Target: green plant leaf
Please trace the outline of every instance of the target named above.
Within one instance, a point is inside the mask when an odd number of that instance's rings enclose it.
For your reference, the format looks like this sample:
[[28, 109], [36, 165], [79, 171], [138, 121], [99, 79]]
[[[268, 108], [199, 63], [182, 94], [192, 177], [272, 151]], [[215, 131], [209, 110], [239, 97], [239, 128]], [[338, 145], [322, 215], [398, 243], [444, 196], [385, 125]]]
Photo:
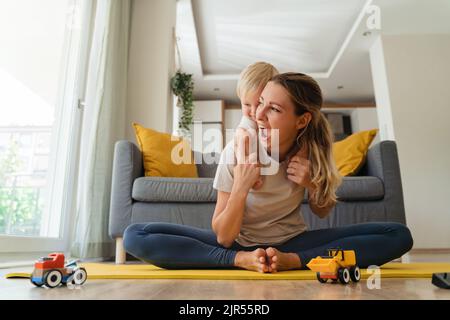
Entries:
[[178, 97], [182, 110], [182, 114], [179, 121], [178, 125], [179, 129], [182, 129], [186, 131], [187, 135], [190, 135], [190, 127], [192, 123], [194, 109], [193, 98], [194, 82], [191, 74], [184, 73], [178, 70], [175, 75], [171, 79], [171, 88], [174, 94]]

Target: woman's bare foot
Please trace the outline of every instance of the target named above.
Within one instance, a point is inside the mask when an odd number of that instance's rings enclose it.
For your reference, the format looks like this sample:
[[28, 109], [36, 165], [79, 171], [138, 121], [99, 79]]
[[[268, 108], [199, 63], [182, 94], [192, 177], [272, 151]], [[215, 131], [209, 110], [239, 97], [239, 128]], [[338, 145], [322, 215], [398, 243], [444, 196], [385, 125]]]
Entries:
[[265, 250], [267, 256], [269, 272], [274, 272], [286, 270], [297, 269], [301, 269], [301, 263], [300, 259], [298, 255], [294, 253], [288, 253], [282, 252], [272, 247], [270, 247]]
[[263, 273], [268, 272], [268, 267], [266, 259], [266, 252], [263, 248], [259, 248], [253, 251], [238, 251], [235, 257], [234, 265], [238, 267], [243, 268], [248, 270], [257, 271]]

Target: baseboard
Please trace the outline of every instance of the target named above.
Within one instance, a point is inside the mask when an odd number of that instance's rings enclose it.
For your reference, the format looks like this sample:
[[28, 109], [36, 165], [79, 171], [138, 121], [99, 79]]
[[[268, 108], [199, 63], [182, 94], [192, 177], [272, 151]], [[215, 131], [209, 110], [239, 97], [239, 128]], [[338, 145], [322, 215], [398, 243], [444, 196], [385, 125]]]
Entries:
[[450, 248], [415, 248], [411, 250], [410, 249], [410, 253], [417, 254], [450, 254]]
[[12, 252], [8, 253], [0, 253], [0, 269], [10, 268], [17, 267], [32, 267], [35, 261], [40, 257], [48, 255], [48, 252]]

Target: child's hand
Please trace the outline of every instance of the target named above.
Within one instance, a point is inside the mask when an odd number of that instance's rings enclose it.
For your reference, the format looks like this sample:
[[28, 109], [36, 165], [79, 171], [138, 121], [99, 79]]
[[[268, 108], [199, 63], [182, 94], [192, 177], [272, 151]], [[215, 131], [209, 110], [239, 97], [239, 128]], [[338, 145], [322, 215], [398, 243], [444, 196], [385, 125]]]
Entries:
[[235, 139], [235, 154], [237, 159], [237, 163], [234, 168], [234, 181], [233, 188], [238, 188], [242, 192], [248, 192], [257, 182], [260, 177], [260, 166], [257, 160], [257, 156], [256, 152], [250, 153], [250, 142], [252, 138], [255, 139], [254, 135], [248, 132], [244, 129], [240, 129], [238, 134], [236, 134]]
[[252, 188], [254, 190], [259, 190], [263, 185], [263, 176], [260, 176], [259, 178], [254, 184]]
[[313, 190], [314, 187], [311, 180], [310, 173], [310, 162], [308, 159], [309, 152], [308, 151], [308, 146], [305, 145], [302, 149], [298, 151], [296, 155], [291, 158], [288, 163], [287, 174], [287, 178], [301, 186], [310, 190]]

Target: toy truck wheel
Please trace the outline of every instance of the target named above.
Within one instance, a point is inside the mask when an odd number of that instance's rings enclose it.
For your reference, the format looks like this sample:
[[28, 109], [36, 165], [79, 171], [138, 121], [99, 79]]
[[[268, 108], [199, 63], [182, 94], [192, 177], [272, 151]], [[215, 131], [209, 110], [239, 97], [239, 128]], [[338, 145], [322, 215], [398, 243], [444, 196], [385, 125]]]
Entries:
[[51, 270], [45, 275], [44, 282], [47, 287], [52, 288], [57, 287], [62, 281], [62, 273], [58, 270], [53, 269], [55, 270]]
[[327, 278], [323, 278], [320, 276], [320, 272], [318, 272], [316, 273], [317, 279], [320, 283], [325, 283], [329, 280]]
[[39, 287], [40, 287], [44, 284], [42, 283], [38, 283], [34, 281], [30, 278], [31, 283], [36, 286]]
[[76, 285], [83, 285], [87, 278], [87, 273], [85, 269], [86, 268], [79, 268], [75, 269], [73, 276], [72, 283]]
[[355, 266], [350, 269], [350, 276], [352, 281], [355, 282], [359, 282], [361, 278], [361, 274], [360, 269], [358, 266]]
[[348, 284], [350, 280], [350, 273], [348, 269], [349, 268], [341, 268], [340, 270], [339, 268], [338, 275], [339, 281], [343, 284]]

